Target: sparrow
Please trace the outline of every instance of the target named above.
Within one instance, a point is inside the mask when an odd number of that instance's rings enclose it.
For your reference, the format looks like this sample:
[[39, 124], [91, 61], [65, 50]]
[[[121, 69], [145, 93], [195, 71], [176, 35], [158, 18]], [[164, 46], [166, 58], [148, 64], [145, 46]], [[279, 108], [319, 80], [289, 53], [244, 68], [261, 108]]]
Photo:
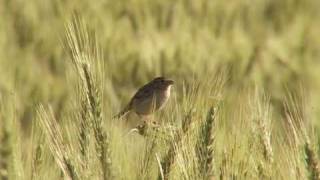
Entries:
[[169, 99], [170, 95], [171, 88], [175, 81], [168, 79], [164, 77], [156, 77], [151, 81], [140, 88], [138, 90], [134, 95], [129, 102], [121, 112], [117, 114], [114, 118], [121, 118], [123, 117], [131, 111], [135, 112], [138, 115], [144, 117], [142, 116], [147, 116], [152, 114], [156, 111], [161, 110]]

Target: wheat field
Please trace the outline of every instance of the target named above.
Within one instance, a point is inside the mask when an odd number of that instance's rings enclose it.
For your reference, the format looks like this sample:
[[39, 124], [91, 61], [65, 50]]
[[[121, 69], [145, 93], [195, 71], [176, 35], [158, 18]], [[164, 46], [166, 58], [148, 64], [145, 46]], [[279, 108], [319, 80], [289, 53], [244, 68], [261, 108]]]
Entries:
[[[59, 179], [76, 180], [153, 180], [185, 180], [290, 179], [320, 179], [319, 155], [320, 139], [320, 75], [320, 0], [232, 0], [228, 1], [210, 0], [94, 0], [90, 1], [34, 0], [1, 0], [0, 5], [0, 180], [55, 180]], [[153, 115], [160, 127], [146, 126], [138, 132], [132, 131], [142, 119], [133, 113], [124, 118], [117, 119], [111, 118], [123, 108], [138, 88], [158, 75], [175, 80], [170, 99], [165, 108]]]

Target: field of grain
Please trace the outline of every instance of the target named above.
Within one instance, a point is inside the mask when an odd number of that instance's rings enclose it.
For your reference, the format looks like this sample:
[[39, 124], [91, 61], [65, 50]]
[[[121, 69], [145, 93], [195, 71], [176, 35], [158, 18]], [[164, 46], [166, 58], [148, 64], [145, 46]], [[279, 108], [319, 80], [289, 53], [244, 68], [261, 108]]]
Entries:
[[[319, 157], [320, 153], [320, 11], [320, 0], [232, 0], [228, 1], [210, 0], [77, 0], [66, 1], [60, 0], [1, 0], [0, 5], [0, 180], [41, 180], [45, 179], [92, 180], [157, 180], [270, 179], [310, 179], [315, 180], [320, 179]], [[165, 108], [152, 116], [159, 126], [146, 126], [138, 132], [132, 131], [142, 119], [133, 113], [123, 118], [117, 119], [111, 118], [122, 109], [139, 87], [157, 76], [165, 76], [175, 81], [170, 99]]]

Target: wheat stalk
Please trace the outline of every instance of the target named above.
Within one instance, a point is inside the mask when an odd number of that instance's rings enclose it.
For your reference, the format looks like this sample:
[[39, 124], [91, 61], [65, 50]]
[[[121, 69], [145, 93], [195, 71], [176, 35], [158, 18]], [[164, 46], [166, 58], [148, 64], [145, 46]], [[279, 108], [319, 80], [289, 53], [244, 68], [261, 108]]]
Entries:
[[[87, 132], [86, 127], [92, 124], [92, 128], [96, 142], [96, 150], [98, 154], [97, 156], [100, 162], [103, 179], [107, 179], [112, 178], [111, 163], [109, 144], [109, 138], [107, 133], [103, 129], [103, 122], [101, 102], [101, 91], [98, 87], [99, 83], [102, 83], [102, 80], [99, 81], [97, 80], [99, 75], [94, 76], [93, 72], [98, 69], [93, 70], [91, 65], [95, 62], [100, 59], [97, 46], [94, 42], [94, 39], [92, 39], [84, 22], [77, 18], [73, 18], [75, 20], [68, 24], [67, 29], [67, 38], [69, 47], [71, 54], [72, 61], [76, 68], [81, 80], [81, 85], [83, 89], [83, 95], [85, 100], [83, 105], [82, 105], [84, 109], [81, 111], [87, 111], [87, 108], [90, 112], [91, 123], [81, 122], [81, 126], [80, 139], [82, 146], [83, 152], [86, 145], [86, 140], [83, 133]], [[86, 114], [82, 114], [82, 118], [85, 118]]]
[[214, 173], [213, 170], [213, 160], [214, 162], [213, 153], [213, 149], [214, 137], [213, 132], [216, 115], [216, 109], [213, 107], [211, 107], [208, 112], [205, 121], [204, 120], [200, 126], [200, 129], [197, 142], [196, 149], [197, 154], [198, 158], [198, 164], [200, 174], [202, 175], [204, 179], [210, 179], [212, 178]]
[[80, 115], [79, 120], [80, 118], [79, 128], [80, 128], [79, 132], [79, 136], [80, 152], [84, 161], [88, 160], [87, 159], [89, 142], [90, 130], [90, 124], [89, 117], [90, 119], [89, 112], [89, 108], [87, 105], [86, 100], [82, 100], [81, 103]]
[[51, 152], [54, 156], [56, 163], [63, 173], [65, 178], [69, 180], [75, 180], [79, 179], [74, 166], [71, 162], [68, 153], [66, 146], [63, 144], [63, 140], [62, 131], [58, 123], [54, 117], [53, 113], [51, 108], [49, 108], [47, 112], [42, 105], [40, 105], [37, 111], [37, 112], [39, 119], [40, 126], [45, 134], [47, 139], [47, 142], [49, 146]]

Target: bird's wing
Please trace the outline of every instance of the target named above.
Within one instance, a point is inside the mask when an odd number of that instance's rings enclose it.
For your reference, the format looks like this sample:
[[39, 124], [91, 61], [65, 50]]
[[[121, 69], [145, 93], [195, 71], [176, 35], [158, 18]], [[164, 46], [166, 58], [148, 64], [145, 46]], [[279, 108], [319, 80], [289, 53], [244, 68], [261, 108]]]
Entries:
[[144, 98], [145, 100], [145, 98], [153, 96], [154, 92], [153, 87], [152, 89], [151, 84], [148, 84], [144, 86], [139, 89], [133, 97], [132, 100], [135, 99], [140, 99]]
[[146, 99], [154, 95], [154, 91], [152, 87], [152, 84], [149, 83], [140, 88], [132, 98], [130, 102], [128, 104], [124, 109], [124, 110], [120, 112], [120, 113], [113, 117], [118, 118], [125, 116], [132, 108], [132, 104], [136, 101], [140, 99]]

